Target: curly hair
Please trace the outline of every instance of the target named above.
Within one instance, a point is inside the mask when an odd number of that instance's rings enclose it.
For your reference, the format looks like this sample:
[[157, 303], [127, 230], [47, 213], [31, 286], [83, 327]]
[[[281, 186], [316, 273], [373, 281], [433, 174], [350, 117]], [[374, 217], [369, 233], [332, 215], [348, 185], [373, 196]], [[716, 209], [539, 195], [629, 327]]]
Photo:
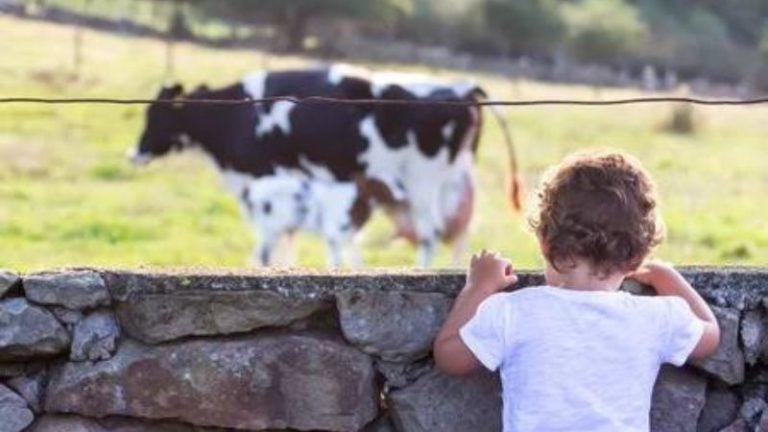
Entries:
[[617, 153], [586, 153], [569, 157], [547, 174], [539, 192], [538, 214], [530, 218], [529, 223], [543, 245], [545, 258], [559, 272], [563, 266], [575, 267], [577, 260], [586, 260], [597, 275], [605, 277], [617, 271], [628, 272], [637, 268], [664, 236], [664, 226], [656, 211], [657, 203], [654, 183], [638, 161], [630, 156]]

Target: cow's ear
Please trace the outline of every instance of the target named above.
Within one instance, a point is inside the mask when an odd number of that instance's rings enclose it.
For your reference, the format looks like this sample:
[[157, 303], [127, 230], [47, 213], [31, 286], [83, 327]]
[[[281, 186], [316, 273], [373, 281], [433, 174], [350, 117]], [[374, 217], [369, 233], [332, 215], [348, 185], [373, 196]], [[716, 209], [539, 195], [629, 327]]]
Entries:
[[171, 88], [171, 94], [173, 98], [174, 98], [178, 97], [182, 95], [184, 91], [183, 86], [182, 84], [176, 83]]
[[478, 86], [474, 86], [470, 91], [468, 94], [472, 99], [488, 99], [488, 95], [486, 91], [482, 88]]
[[162, 88], [159, 95], [159, 99], [174, 99], [182, 95], [184, 91], [182, 84], [176, 83], [171, 85], [167, 85]]

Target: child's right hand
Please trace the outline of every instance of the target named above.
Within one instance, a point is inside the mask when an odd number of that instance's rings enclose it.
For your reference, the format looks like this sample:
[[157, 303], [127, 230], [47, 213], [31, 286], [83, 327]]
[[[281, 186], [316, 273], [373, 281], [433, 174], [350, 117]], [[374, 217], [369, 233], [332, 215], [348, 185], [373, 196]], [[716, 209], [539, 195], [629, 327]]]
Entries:
[[482, 250], [481, 252], [473, 255], [467, 275], [467, 289], [479, 290], [491, 294], [501, 290], [510, 285], [516, 283], [518, 279], [510, 261], [504, 258], [499, 253]]

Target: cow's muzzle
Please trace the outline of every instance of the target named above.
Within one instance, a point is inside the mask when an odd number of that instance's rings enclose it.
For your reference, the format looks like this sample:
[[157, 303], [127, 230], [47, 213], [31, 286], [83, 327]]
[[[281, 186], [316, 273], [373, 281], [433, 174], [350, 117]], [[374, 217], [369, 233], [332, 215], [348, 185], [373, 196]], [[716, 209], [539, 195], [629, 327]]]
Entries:
[[147, 153], [141, 153], [138, 151], [127, 150], [126, 155], [127, 157], [132, 164], [136, 166], [143, 166], [148, 164], [153, 158], [151, 154]]

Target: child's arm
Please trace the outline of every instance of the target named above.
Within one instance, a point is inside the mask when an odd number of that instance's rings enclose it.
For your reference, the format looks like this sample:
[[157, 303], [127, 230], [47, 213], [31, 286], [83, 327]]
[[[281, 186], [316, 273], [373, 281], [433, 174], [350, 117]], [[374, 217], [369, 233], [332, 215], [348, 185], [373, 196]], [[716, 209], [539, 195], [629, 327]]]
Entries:
[[493, 253], [488, 253], [484, 250], [479, 254], [473, 255], [467, 275], [467, 282], [457, 298], [433, 345], [434, 359], [438, 368], [447, 374], [462, 375], [471, 372], [479, 367], [480, 363], [459, 336], [459, 331], [474, 315], [479, 304], [491, 295], [516, 282], [518, 277], [513, 273], [510, 262]]
[[704, 331], [699, 341], [689, 357], [694, 360], [706, 357], [714, 353], [719, 344], [720, 336], [720, 329], [715, 316], [707, 304], [702, 298], [681, 275], [672, 266], [658, 262], [651, 262], [646, 264], [628, 277], [630, 277], [653, 287], [660, 296], [678, 296], [685, 300], [693, 312], [704, 323]]

